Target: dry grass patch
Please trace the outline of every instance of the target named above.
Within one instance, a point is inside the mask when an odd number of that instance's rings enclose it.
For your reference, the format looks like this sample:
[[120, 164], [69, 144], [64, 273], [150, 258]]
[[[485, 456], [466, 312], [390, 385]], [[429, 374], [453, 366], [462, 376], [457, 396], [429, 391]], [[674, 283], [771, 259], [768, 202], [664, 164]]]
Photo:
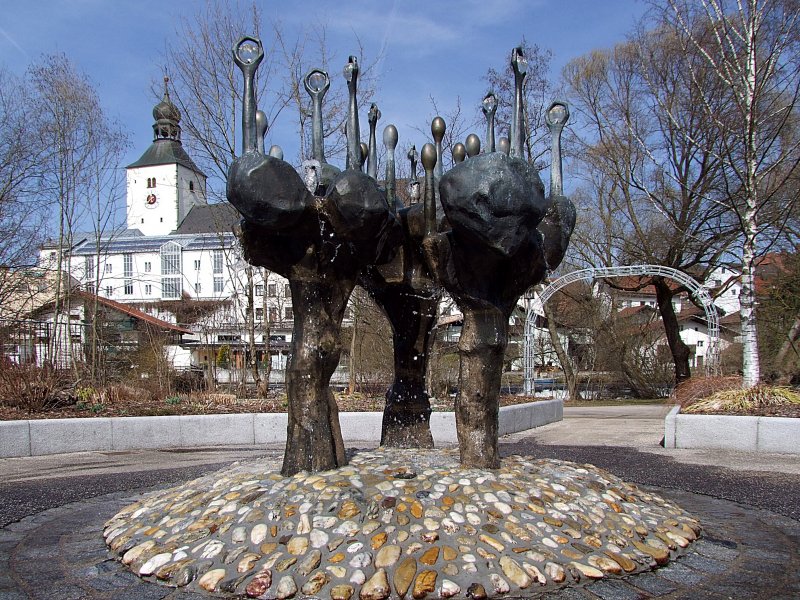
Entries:
[[755, 387], [746, 389], [731, 389], [718, 391], [705, 398], [699, 399], [682, 408], [682, 413], [695, 414], [721, 414], [800, 417], [800, 394], [790, 388], [761, 385]]

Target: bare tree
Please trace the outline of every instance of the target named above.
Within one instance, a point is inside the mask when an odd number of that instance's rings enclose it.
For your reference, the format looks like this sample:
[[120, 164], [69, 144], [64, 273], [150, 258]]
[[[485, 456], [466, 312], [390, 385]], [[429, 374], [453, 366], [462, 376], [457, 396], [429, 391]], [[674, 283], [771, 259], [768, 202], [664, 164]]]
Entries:
[[29, 88], [0, 66], [0, 263], [4, 268], [0, 277], [0, 303], [6, 304], [10, 293], [15, 293], [18, 281], [14, 275], [17, 268], [36, 263], [36, 248], [43, 240], [44, 230], [42, 226], [47, 208], [41, 203], [32, 200], [40, 178], [44, 149], [37, 141], [35, 131], [31, 131], [29, 109], [32, 102]]
[[[675, 37], [661, 30], [638, 32], [631, 40], [608, 51], [594, 51], [569, 63], [564, 72], [575, 111], [582, 127], [573, 141], [578, 148], [585, 183], [583, 194], [578, 194], [582, 218], [573, 241], [575, 248], [589, 264], [608, 266], [616, 264], [660, 264], [704, 278], [729, 248], [737, 229], [721, 201], [723, 164], [718, 156], [715, 133], [703, 117], [702, 95], [714, 93], [718, 104], [725, 102], [726, 93], [713, 81], [692, 81], [685, 63], [692, 60], [684, 55]], [[672, 297], [687, 291], [659, 277], [643, 277], [634, 282], [626, 281], [629, 290], [654, 285], [659, 309], [674, 363], [677, 382], [690, 377], [690, 349], [682, 342]], [[609, 286], [620, 287], [618, 280], [608, 280]]]
[[43, 56], [28, 72], [28, 77], [32, 82], [34, 95], [31, 113], [37, 137], [36, 142], [44, 151], [39, 180], [38, 197], [46, 206], [55, 208], [57, 216], [56, 238], [59, 246], [55, 263], [56, 286], [66, 297], [56, 294], [54, 327], [59, 328], [61, 321], [62, 302], [69, 307], [69, 285], [62, 285], [62, 278], [71, 272], [71, 256], [69, 252], [73, 245], [75, 232], [95, 216], [89, 211], [99, 192], [105, 202], [113, 202], [116, 198], [106, 195], [114, 190], [108, 184], [116, 178], [113, 172], [125, 146], [125, 137], [120, 128], [105, 115], [95, 88], [86, 76], [77, 70], [65, 55]]
[[[710, 77], [729, 91], [728, 100], [721, 111], [713, 94], [703, 92], [700, 102], [704, 118], [715, 131], [715, 145], [708, 149], [722, 162], [727, 206], [737, 219], [742, 238], [741, 243], [742, 288], [740, 293], [744, 386], [756, 386], [760, 377], [756, 314], [755, 269], [759, 250], [769, 242], [765, 215], [770, 212], [776, 217], [774, 201], [800, 160], [800, 140], [790, 133], [800, 97], [800, 61], [798, 57], [798, 12], [796, 2], [788, 0], [669, 0], [664, 4], [653, 5], [653, 18], [674, 34], [684, 55], [701, 58], [686, 64], [691, 81], [704, 89], [699, 83]], [[676, 128], [686, 135], [679, 120], [674, 120]], [[665, 107], [670, 119], [673, 112]]]

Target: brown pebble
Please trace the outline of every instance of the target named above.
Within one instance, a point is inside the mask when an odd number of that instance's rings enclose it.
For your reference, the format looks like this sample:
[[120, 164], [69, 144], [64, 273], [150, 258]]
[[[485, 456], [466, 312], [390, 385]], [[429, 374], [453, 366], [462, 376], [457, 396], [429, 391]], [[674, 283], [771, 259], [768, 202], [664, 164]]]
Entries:
[[416, 600], [420, 600], [435, 590], [435, 584], [438, 575], [436, 571], [430, 570], [426, 570], [419, 573], [415, 580], [412, 595]]
[[424, 564], [429, 566], [433, 566], [436, 562], [438, 558], [440, 550], [437, 546], [433, 546], [426, 551], [419, 559], [420, 562]]

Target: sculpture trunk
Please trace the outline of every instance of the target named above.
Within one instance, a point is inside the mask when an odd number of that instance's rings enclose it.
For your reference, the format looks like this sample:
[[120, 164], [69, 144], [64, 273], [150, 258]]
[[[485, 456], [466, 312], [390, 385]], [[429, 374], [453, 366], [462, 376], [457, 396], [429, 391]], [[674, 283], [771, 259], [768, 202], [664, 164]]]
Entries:
[[499, 469], [500, 461], [498, 446], [499, 397], [504, 355], [508, 337], [507, 325], [509, 316], [494, 306], [482, 306], [477, 308], [471, 307], [463, 309], [463, 326], [458, 345], [460, 356], [459, 391], [455, 403], [455, 414], [461, 464], [467, 467]]
[[426, 361], [431, 331], [436, 321], [437, 309], [437, 298], [422, 298], [410, 287], [400, 291], [398, 286], [390, 286], [373, 294], [389, 319], [393, 330], [394, 364], [394, 382], [387, 392], [382, 426], [381, 445], [402, 448], [416, 447], [433, 448], [434, 444], [429, 425], [431, 410], [429, 397], [425, 389]]
[[354, 285], [354, 281], [340, 280], [332, 284], [320, 279], [291, 277], [290, 282], [294, 311], [294, 350], [287, 369], [288, 397], [292, 399], [288, 407], [287, 443], [281, 473], [287, 477], [301, 471], [321, 471], [343, 466], [346, 462], [336, 403], [329, 386], [330, 379], [338, 364], [341, 352], [341, 324], [347, 300]]

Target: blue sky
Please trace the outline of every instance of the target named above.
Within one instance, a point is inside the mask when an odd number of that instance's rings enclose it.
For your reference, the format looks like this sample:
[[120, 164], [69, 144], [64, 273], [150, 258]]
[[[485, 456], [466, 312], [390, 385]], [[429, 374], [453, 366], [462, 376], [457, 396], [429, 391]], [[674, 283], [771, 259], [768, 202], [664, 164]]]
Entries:
[[[595, 48], [609, 47], [622, 40], [647, 6], [640, 0], [469, 0], [430, 2], [415, 0], [302, 1], [266, 0], [260, 3], [266, 19], [279, 19], [289, 31], [298, 31], [313, 21], [326, 23], [331, 47], [344, 65], [347, 55], [356, 49], [355, 33], [364, 45], [366, 60], [383, 52], [377, 98], [383, 117], [380, 124], [396, 123], [402, 138], [413, 138], [418, 147], [427, 140], [411, 127], [420, 127], [432, 112], [429, 96], [446, 108], [460, 96], [465, 106], [480, 101], [487, 86], [482, 78], [490, 67], [500, 68], [522, 38], [552, 51], [554, 75], [569, 60]], [[32, 2], [11, 1], [0, 19], [0, 64], [19, 74], [44, 54], [63, 52], [94, 82], [106, 111], [125, 125], [133, 144], [124, 164], [135, 161], [151, 141], [152, 82], [160, 79], [165, 45], [176, 35], [177, 18], [199, 11], [204, 3], [187, 0], [39, 0]], [[292, 136], [276, 122], [270, 143], [279, 143], [290, 152], [295, 140], [274, 138]], [[333, 85], [345, 85], [332, 72]]]

